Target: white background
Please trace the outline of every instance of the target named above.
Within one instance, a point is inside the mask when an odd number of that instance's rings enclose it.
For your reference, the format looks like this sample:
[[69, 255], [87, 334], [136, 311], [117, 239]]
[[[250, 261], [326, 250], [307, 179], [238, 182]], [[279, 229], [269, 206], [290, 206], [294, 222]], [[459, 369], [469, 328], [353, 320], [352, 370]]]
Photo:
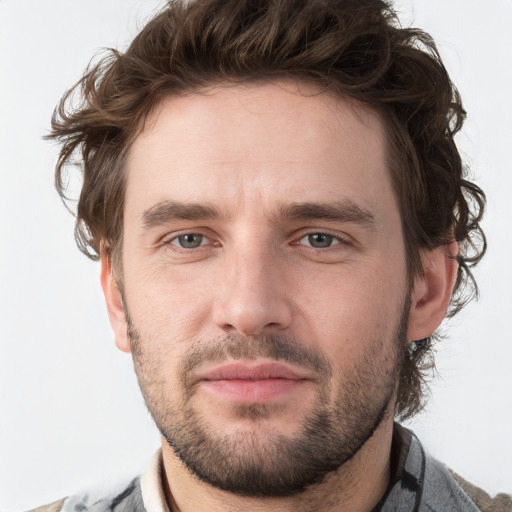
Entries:
[[[99, 287], [99, 266], [83, 257], [74, 245], [72, 216], [65, 210], [53, 188], [53, 169], [57, 150], [40, 138], [48, 131], [51, 113], [62, 93], [78, 79], [93, 53], [101, 46], [124, 48], [160, 1], [153, 0], [0, 0], [0, 383], [0, 510], [20, 510], [46, 503], [93, 483], [105, 485], [141, 471], [160, 442], [144, 406], [133, 374], [130, 357], [115, 350]], [[475, 176], [490, 197], [486, 225], [489, 241], [489, 253], [477, 272], [482, 296], [447, 327], [450, 337], [439, 346], [438, 359], [439, 374], [428, 409], [411, 424], [430, 451], [468, 479], [492, 492], [512, 491], [512, 372], [511, 295], [512, 211], [511, 126], [512, 110], [512, 0], [401, 0], [396, 4], [404, 20], [427, 30], [434, 36], [454, 81], [458, 85], [470, 116], [459, 142]]]

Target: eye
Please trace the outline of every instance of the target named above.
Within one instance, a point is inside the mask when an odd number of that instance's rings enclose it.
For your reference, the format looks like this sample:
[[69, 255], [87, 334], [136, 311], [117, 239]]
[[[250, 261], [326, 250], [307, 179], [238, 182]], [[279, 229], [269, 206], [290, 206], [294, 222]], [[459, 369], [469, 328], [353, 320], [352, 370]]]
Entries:
[[178, 246], [185, 249], [193, 249], [201, 246], [206, 243], [206, 238], [204, 235], [196, 233], [189, 233], [187, 234], [181, 235], [174, 238], [169, 241], [170, 244]]
[[334, 245], [341, 243], [340, 239], [334, 236], [324, 233], [311, 233], [301, 238], [299, 241], [301, 243], [308, 246], [319, 249], [328, 248]]

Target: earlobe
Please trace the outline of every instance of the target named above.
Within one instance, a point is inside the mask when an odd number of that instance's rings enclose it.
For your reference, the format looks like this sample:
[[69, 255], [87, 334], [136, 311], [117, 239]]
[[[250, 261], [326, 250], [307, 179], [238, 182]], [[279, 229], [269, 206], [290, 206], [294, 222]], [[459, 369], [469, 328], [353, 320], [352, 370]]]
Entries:
[[121, 293], [115, 280], [112, 270], [111, 256], [106, 251], [102, 250], [101, 255], [101, 283], [107, 307], [110, 323], [114, 332], [116, 346], [121, 350], [127, 353], [131, 351], [126, 320]]
[[410, 341], [423, 339], [431, 335], [439, 326], [446, 315], [457, 276], [458, 264], [456, 258], [458, 251], [458, 243], [454, 240], [448, 244], [440, 246], [432, 250], [426, 251], [422, 253], [423, 275], [416, 277], [411, 298], [411, 306], [409, 318], [408, 339]]

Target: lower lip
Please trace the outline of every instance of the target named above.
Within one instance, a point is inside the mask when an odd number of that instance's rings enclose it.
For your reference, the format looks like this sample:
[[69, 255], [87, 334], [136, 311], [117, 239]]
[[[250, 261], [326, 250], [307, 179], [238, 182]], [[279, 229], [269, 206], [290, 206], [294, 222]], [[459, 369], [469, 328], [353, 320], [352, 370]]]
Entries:
[[225, 399], [238, 403], [263, 403], [284, 395], [294, 392], [305, 384], [306, 380], [294, 379], [267, 379], [254, 381], [246, 380], [207, 380], [202, 382], [203, 386], [211, 392]]

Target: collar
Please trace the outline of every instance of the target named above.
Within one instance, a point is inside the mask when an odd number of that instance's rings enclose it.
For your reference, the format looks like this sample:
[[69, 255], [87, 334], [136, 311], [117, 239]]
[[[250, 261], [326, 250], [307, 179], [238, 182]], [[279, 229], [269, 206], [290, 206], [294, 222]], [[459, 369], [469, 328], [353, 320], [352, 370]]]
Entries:
[[[439, 494], [443, 495], [442, 504], [447, 505], [464, 506], [463, 510], [473, 511], [478, 510], [449, 474], [447, 469], [426, 455], [420, 442], [411, 431], [395, 422], [394, 428], [391, 455], [391, 476], [389, 488], [372, 512], [395, 512], [396, 510], [418, 512], [421, 506], [427, 502], [435, 503], [439, 498]], [[162, 453], [160, 448], [155, 454], [140, 480], [142, 498], [146, 512], [170, 512], [165, 497], [163, 483], [164, 475]], [[435, 490], [434, 495], [430, 496], [432, 490]]]
[[163, 466], [162, 451], [160, 448], [154, 455], [145, 471], [141, 476], [141, 489], [143, 502], [146, 512], [170, 512], [165, 497], [162, 483], [163, 481]]

